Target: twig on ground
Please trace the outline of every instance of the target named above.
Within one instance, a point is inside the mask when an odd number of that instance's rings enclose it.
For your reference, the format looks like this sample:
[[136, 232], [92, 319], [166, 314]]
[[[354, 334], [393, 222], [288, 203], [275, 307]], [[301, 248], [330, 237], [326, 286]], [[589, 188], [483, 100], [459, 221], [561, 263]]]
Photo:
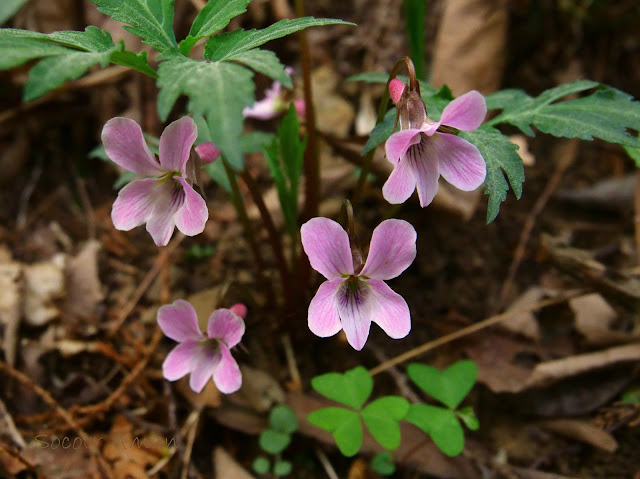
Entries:
[[198, 408], [190, 414], [187, 420], [187, 424], [190, 424], [190, 428], [187, 437], [187, 442], [184, 454], [183, 461], [183, 466], [181, 475], [181, 479], [187, 479], [188, 475], [191, 456], [196, 435], [199, 421], [202, 410], [202, 408]]
[[282, 338], [283, 345], [285, 350], [285, 354], [291, 378], [290, 384], [291, 390], [298, 391], [302, 391], [302, 385], [301, 378], [295, 357], [289, 334], [285, 333]]
[[426, 343], [388, 360], [376, 367], [371, 369], [369, 373], [373, 376], [389, 369], [403, 362], [413, 358], [431, 350], [460, 338], [489, 327], [517, 314], [528, 313], [552, 305], [562, 303], [581, 295], [585, 294], [585, 290], [577, 290], [563, 296], [541, 301], [524, 308], [503, 313], [496, 315], [467, 327], [455, 332]]
[[339, 479], [339, 478], [325, 453], [318, 447], [316, 447], [315, 452], [317, 457], [324, 469], [330, 479]]
[[559, 185], [564, 173], [575, 160], [579, 144], [579, 140], [573, 139], [568, 141], [560, 150], [559, 159], [553, 174], [545, 186], [544, 190], [527, 216], [521, 232], [520, 238], [507, 274], [502, 286], [497, 303], [493, 309], [493, 313], [501, 310], [505, 305], [514, 282], [519, 267], [526, 253], [526, 248], [538, 216], [542, 212], [552, 195]]
[[[407, 376], [400, 371], [397, 367], [393, 366], [388, 369], [388, 372], [396, 384], [400, 392], [404, 397], [412, 402], [422, 402], [422, 401], [409, 385]], [[388, 358], [379, 346], [372, 344], [369, 349], [380, 363], [384, 363]]]

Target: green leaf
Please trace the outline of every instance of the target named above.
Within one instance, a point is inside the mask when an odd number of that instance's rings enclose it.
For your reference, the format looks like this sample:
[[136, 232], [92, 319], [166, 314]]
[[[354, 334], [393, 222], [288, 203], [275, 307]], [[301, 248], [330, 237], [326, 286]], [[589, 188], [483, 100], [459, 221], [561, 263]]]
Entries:
[[[513, 103], [506, 104], [502, 113], [488, 123], [490, 125], [508, 123], [517, 127], [530, 136], [534, 136], [533, 125], [541, 131], [559, 137], [587, 139], [598, 138], [609, 142], [622, 144], [636, 148], [640, 147], [640, 141], [629, 134], [626, 128], [640, 129], [640, 102], [635, 102], [631, 96], [618, 90], [587, 80], [579, 80], [547, 90], [535, 99], [520, 94]], [[555, 101], [570, 94], [580, 92], [599, 87], [594, 93], [586, 97], [553, 103]]]
[[478, 369], [476, 363], [470, 360], [463, 360], [455, 363], [443, 371], [441, 371], [434, 367], [419, 363], [413, 363], [408, 366], [407, 372], [412, 381], [421, 389], [426, 393], [452, 409], [457, 408], [460, 403], [472, 388], [476, 380]]
[[464, 447], [464, 432], [454, 412], [446, 409], [424, 404], [412, 404], [406, 417], [407, 421], [413, 424], [429, 435], [441, 451], [447, 455], [452, 457], [461, 453]]
[[155, 70], [154, 70], [148, 65], [147, 58], [147, 52], [143, 51], [138, 54], [126, 50], [121, 51], [114, 51], [112, 54], [110, 59], [112, 63], [128, 67], [139, 72], [147, 75], [153, 78], [157, 78], [158, 76]]
[[393, 462], [393, 457], [391, 453], [385, 451], [377, 454], [372, 458], [371, 463], [371, 468], [377, 473], [384, 476], [391, 475], [395, 472], [396, 468]]
[[518, 103], [524, 101], [529, 101], [531, 97], [522, 90], [518, 89], [505, 89], [492, 93], [485, 97], [488, 110], [492, 110], [503, 109], [509, 105]]
[[242, 29], [236, 30], [230, 33], [223, 33], [209, 38], [206, 44], [204, 57], [209, 60], [216, 61], [221, 61], [241, 52], [249, 50], [260, 46], [267, 42], [310, 27], [332, 25], [336, 24], [353, 25], [353, 23], [345, 22], [341, 20], [329, 19], [317, 19], [313, 17], [304, 17], [290, 20], [285, 19], [277, 22], [264, 29], [260, 30], [253, 29], [246, 31]]
[[338, 447], [342, 454], [348, 457], [354, 456], [359, 451], [362, 444], [363, 431], [359, 415], [356, 412], [336, 407], [331, 407], [314, 411], [308, 415], [307, 420], [313, 424], [332, 433]]
[[4, 24], [8, 20], [16, 14], [20, 9], [28, 0], [3, 0], [0, 3], [0, 25]]
[[409, 409], [409, 402], [404, 398], [397, 396], [387, 396], [378, 399], [367, 405], [362, 411], [362, 417], [366, 425], [378, 443], [388, 449], [395, 449], [400, 445], [401, 439], [400, 428], [398, 422], [405, 417]]
[[360, 365], [343, 374], [337, 373], [328, 373], [312, 378], [311, 385], [313, 389], [324, 396], [335, 401], [354, 408], [355, 409], [360, 409], [372, 392], [373, 386], [373, 380], [366, 369]]
[[525, 178], [522, 161], [517, 152], [518, 146], [512, 143], [509, 138], [494, 128], [484, 125], [477, 130], [468, 132], [460, 132], [459, 136], [475, 145], [478, 149], [486, 162], [487, 170], [485, 181], [486, 188], [485, 192], [489, 197], [487, 212], [487, 223], [492, 222], [498, 214], [501, 202], [506, 200], [506, 195], [509, 188], [503, 172], [505, 171], [515, 195], [519, 199], [522, 194], [522, 184]]
[[257, 457], [253, 462], [252, 467], [254, 471], [258, 474], [266, 474], [269, 472], [271, 464], [269, 460], [263, 457]]
[[260, 434], [259, 443], [261, 449], [271, 454], [279, 454], [290, 444], [291, 438], [289, 434], [276, 431], [272, 429], [266, 429]]
[[457, 411], [457, 415], [462, 421], [470, 430], [475, 431], [479, 429], [479, 423], [478, 419], [473, 410], [469, 405]]
[[244, 65], [277, 81], [281, 83], [288, 88], [292, 88], [293, 86], [290, 76], [285, 72], [285, 68], [275, 54], [267, 50], [255, 49], [234, 55], [226, 59], [226, 61], [233, 61]]
[[29, 77], [24, 90], [24, 101], [32, 100], [61, 85], [66, 81], [76, 79], [83, 75], [92, 65], [99, 64], [104, 67], [109, 64], [112, 53], [118, 49], [122, 50], [123, 44], [114, 45], [109, 33], [89, 25], [84, 32], [56, 32], [47, 36], [49, 40], [64, 43], [75, 48], [65, 48], [59, 54], [45, 58], [35, 65], [29, 72]]
[[404, 0], [403, 5], [405, 24], [409, 46], [410, 56], [413, 61], [417, 78], [425, 78], [425, 28], [426, 0]]
[[438, 91], [426, 92], [422, 91], [422, 98], [425, 104], [429, 118], [436, 121], [440, 119], [441, 114], [444, 109], [454, 98], [450, 89], [447, 85], [443, 85]]
[[31, 38], [14, 33], [24, 31], [11, 29], [0, 29], [0, 49], [3, 53], [0, 56], [0, 70], [4, 70], [21, 65], [32, 59], [43, 57], [66, 54], [70, 51], [63, 46], [53, 43], [49, 43], [47, 38]]
[[166, 119], [179, 96], [183, 93], [189, 97], [189, 110], [206, 118], [212, 140], [235, 169], [242, 169], [243, 162], [239, 139], [243, 128], [242, 109], [254, 103], [254, 92], [253, 73], [242, 66], [230, 63], [198, 61], [178, 56], [161, 63], [158, 69], [159, 78], [158, 83], [161, 89], [158, 98], [158, 109], [161, 119]]
[[386, 112], [384, 119], [373, 128], [361, 154], [362, 155], [366, 154], [388, 139], [391, 135], [393, 133], [396, 120], [396, 114], [397, 110], [395, 107]]
[[[634, 148], [624, 145], [623, 146], [624, 149], [631, 159], [635, 162], [636, 166], [636, 167], [640, 168], [640, 148]], [[639, 137], [640, 139], [640, 134]]]
[[296, 431], [298, 427], [298, 421], [296, 416], [292, 409], [285, 405], [278, 405], [273, 408], [270, 413], [269, 420], [270, 425], [273, 430], [283, 433], [290, 434]]
[[274, 134], [266, 132], [260, 131], [254, 131], [243, 134], [240, 140], [241, 142], [241, 149], [243, 153], [255, 153], [262, 152], [264, 144], [270, 144], [275, 138]]
[[227, 26], [230, 20], [246, 11], [246, 7], [251, 0], [210, 0], [200, 11], [194, 20], [188, 36], [180, 44], [180, 52], [186, 56], [198, 40], [207, 36], [211, 35]]
[[292, 470], [292, 465], [290, 461], [284, 460], [280, 460], [275, 462], [273, 469], [273, 474], [277, 476], [285, 476], [290, 474]]
[[143, 39], [144, 42], [155, 47], [160, 53], [177, 52], [177, 44], [173, 30], [174, 0], [91, 0], [98, 8], [100, 12], [120, 22], [127, 24], [126, 30]]

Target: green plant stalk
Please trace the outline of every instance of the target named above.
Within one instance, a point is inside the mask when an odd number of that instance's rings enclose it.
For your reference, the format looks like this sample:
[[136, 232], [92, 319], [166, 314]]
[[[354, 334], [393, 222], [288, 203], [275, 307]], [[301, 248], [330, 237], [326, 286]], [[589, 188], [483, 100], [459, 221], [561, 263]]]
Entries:
[[407, 37], [411, 57], [414, 63], [417, 77], [423, 81], [425, 78], [425, 24], [426, 0], [403, 0], [403, 7]]
[[264, 273], [265, 269], [265, 263], [256, 240], [250, 220], [246, 212], [243, 199], [239, 189], [235, 173], [225, 157], [221, 155], [219, 161], [222, 161], [231, 187], [231, 199], [235, 209], [242, 224], [245, 238], [248, 243], [253, 255], [257, 271], [258, 279], [265, 291], [269, 302], [273, 303], [275, 296], [271, 283], [266, 278]]
[[288, 309], [292, 304], [292, 298], [294, 293], [291, 282], [291, 278], [280, 238], [270, 213], [267, 208], [255, 182], [249, 173], [245, 170], [240, 175], [242, 179], [245, 183], [259, 211], [268, 234], [269, 241], [278, 267], [283, 293], [285, 300], [285, 308]]
[[[388, 89], [389, 84], [397, 75], [400, 69], [403, 65], [407, 68], [409, 76], [410, 85], [410, 89], [414, 90], [419, 88], [416, 78], [416, 72], [412, 60], [406, 56], [402, 56], [396, 63], [389, 76], [379, 107], [376, 121], [376, 125], [382, 122], [387, 111], [388, 102], [390, 97]], [[366, 154], [362, 161], [361, 172], [353, 196], [353, 203], [357, 204], [360, 200], [362, 196], [365, 183], [371, 167], [371, 163], [376, 149], [374, 148]]]
[[[305, 189], [305, 199], [302, 214], [302, 221], [306, 221], [318, 215], [320, 173], [320, 169], [315, 122], [315, 112], [313, 102], [311, 75], [311, 63], [307, 32], [303, 30], [298, 33], [300, 44], [304, 91], [305, 107], [305, 123], [308, 137], [304, 155]], [[294, 263], [297, 267], [295, 273], [297, 281], [303, 292], [309, 283], [311, 269], [305, 254], [301, 252], [299, 256], [293, 256], [298, 260]], [[296, 15], [300, 18], [305, 16], [304, 0], [295, 0]], [[306, 298], [304, 295], [297, 295], [300, 301], [304, 302]], [[292, 246], [292, 254], [296, 248]], [[298, 242], [297, 235], [294, 243]]]

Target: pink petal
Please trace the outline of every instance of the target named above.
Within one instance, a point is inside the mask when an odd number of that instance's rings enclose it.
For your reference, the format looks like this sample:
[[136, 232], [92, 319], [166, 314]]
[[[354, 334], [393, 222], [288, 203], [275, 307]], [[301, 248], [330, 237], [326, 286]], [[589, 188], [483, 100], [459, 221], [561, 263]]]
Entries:
[[433, 137], [433, 143], [438, 155], [439, 172], [447, 181], [456, 187], [464, 191], [471, 191], [476, 189], [484, 182], [486, 174], [486, 164], [482, 156], [476, 147], [467, 141], [454, 135], [442, 133]]
[[143, 137], [142, 131], [139, 125], [133, 120], [122, 117], [117, 117], [109, 120], [102, 129], [102, 141], [107, 155], [113, 162], [126, 169], [142, 176], [154, 176], [162, 174], [161, 166], [150, 151]]
[[233, 313], [228, 309], [218, 309], [213, 311], [208, 320], [207, 331], [208, 338], [214, 338], [223, 341], [229, 348], [233, 347], [239, 343], [245, 331], [245, 324], [242, 318]]
[[401, 97], [404, 90], [405, 86], [399, 79], [395, 78], [390, 81], [388, 88], [390, 96], [394, 104], [397, 104]]
[[163, 363], [162, 367], [163, 371], [163, 375], [167, 380], [172, 381], [179, 379], [187, 374], [191, 371], [191, 364], [195, 351], [198, 346], [198, 341], [194, 340], [187, 340], [179, 344], [170, 351]]
[[152, 178], [147, 179], [135, 180], [123, 187], [120, 191], [113, 205], [111, 215], [115, 228], [119, 230], [128, 231], [146, 222], [150, 215], [156, 198], [155, 191], [157, 184], [157, 180]]
[[183, 177], [174, 177], [182, 186], [184, 190], [184, 201], [178, 210], [175, 214], [174, 219], [176, 225], [179, 231], [188, 236], [194, 236], [200, 234], [204, 229], [208, 216], [208, 208], [205, 201]]
[[390, 204], [397, 204], [404, 203], [412, 194], [416, 187], [416, 181], [410, 166], [408, 160], [404, 159], [397, 163], [391, 174], [383, 186], [383, 196]]
[[332, 279], [346, 275], [354, 274], [353, 263], [348, 235], [344, 229], [336, 222], [328, 218], [316, 217], [306, 222], [301, 228], [301, 239], [304, 251], [308, 256], [312, 267], [328, 279]]
[[198, 325], [198, 321], [196, 311], [190, 303], [184, 300], [180, 299], [169, 305], [165, 305], [159, 308], [157, 315], [158, 325], [166, 336], [175, 341], [180, 342], [188, 340], [193, 340], [200, 341], [205, 337]]
[[231, 354], [228, 347], [224, 344], [219, 344], [220, 349], [221, 359], [216, 368], [213, 374], [213, 379], [219, 391], [225, 394], [230, 394], [237, 391], [242, 386], [242, 375], [237, 363]]
[[398, 339], [407, 336], [411, 328], [411, 322], [409, 309], [405, 300], [400, 295], [396, 293], [383, 281], [371, 279], [367, 281], [371, 288], [373, 300], [373, 304], [371, 316], [372, 321], [379, 325], [391, 338]]
[[421, 137], [419, 129], [405, 129], [407, 130], [402, 130], [395, 133], [388, 138], [385, 145], [386, 156], [389, 162], [396, 165], [402, 157], [404, 157], [409, 147], [415, 144], [420, 143]]
[[201, 392], [208, 381], [213, 378], [213, 374], [221, 361], [221, 351], [218, 349], [214, 349], [212, 345], [208, 344], [199, 344], [192, 357], [192, 364], [190, 380], [190, 388], [197, 393]]
[[373, 232], [368, 255], [365, 265], [360, 275], [381, 280], [387, 280], [398, 276], [411, 265], [416, 256], [416, 240], [417, 234], [413, 226], [404, 220], [394, 219], [388, 219], [379, 224]]
[[439, 175], [438, 164], [438, 157], [433, 145], [433, 137], [429, 137], [423, 136], [419, 145], [415, 145], [410, 148], [407, 153], [407, 157], [411, 169], [416, 180], [416, 185], [421, 206], [425, 207], [431, 203], [437, 192]]
[[202, 164], [208, 164], [213, 162], [219, 157], [220, 153], [220, 149], [211, 142], [205, 142], [195, 147], [195, 151], [200, 157], [202, 161]]
[[473, 90], [453, 100], [446, 106], [441, 115], [440, 124], [450, 126], [460, 130], [469, 131], [477, 129], [483, 122], [487, 113], [487, 108], [485, 98], [477, 91]]
[[185, 201], [185, 189], [177, 182], [172, 180], [168, 180], [158, 189], [157, 198], [146, 226], [147, 231], [150, 233], [154, 241], [157, 246], [163, 246], [167, 245], [173, 233], [175, 225], [174, 217]]
[[336, 301], [341, 322], [349, 343], [355, 350], [361, 350], [366, 342], [369, 334], [371, 320], [372, 308], [375, 304], [370, 287], [362, 280], [350, 285], [345, 281], [339, 287], [336, 297]]
[[329, 337], [338, 333], [342, 328], [336, 302], [336, 296], [339, 286], [344, 282], [344, 278], [337, 278], [332, 280], [323, 282], [309, 305], [308, 314], [308, 326], [312, 333], [320, 337]]
[[182, 174], [186, 174], [185, 168], [186, 164], [189, 159], [191, 149], [197, 137], [197, 127], [193, 119], [187, 116], [173, 122], [166, 127], [160, 137], [159, 152], [159, 158], [162, 168], [166, 171], [174, 171]]

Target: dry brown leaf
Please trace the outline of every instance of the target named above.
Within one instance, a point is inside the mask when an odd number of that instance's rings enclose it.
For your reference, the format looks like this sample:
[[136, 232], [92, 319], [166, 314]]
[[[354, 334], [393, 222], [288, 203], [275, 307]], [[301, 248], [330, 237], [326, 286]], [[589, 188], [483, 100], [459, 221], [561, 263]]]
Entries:
[[618, 445], [614, 437], [606, 431], [587, 421], [568, 419], [556, 419], [552, 420], [537, 422], [543, 428], [564, 436], [593, 446], [609, 452], [613, 452], [617, 449]]
[[85, 334], [95, 333], [100, 317], [99, 307], [104, 297], [98, 271], [98, 255], [102, 244], [96, 240], [88, 240], [77, 255], [67, 261], [66, 273], [67, 293], [63, 309], [66, 318], [75, 323], [75, 326], [80, 327]]
[[[22, 290], [23, 286], [22, 271], [21, 265], [17, 262], [11, 261], [10, 254], [7, 249], [6, 253], [0, 254], [0, 295], [0, 325], [2, 325], [3, 342], [2, 344], [6, 360], [9, 365], [14, 365], [16, 356], [17, 334], [21, 316], [22, 304]], [[4, 248], [0, 248], [0, 251], [4, 251]]]
[[338, 137], [344, 137], [349, 133], [355, 117], [355, 113], [351, 103], [339, 96], [335, 92], [339, 79], [331, 65], [323, 65], [312, 72], [312, 85], [313, 99], [315, 108], [317, 127], [320, 131], [330, 133]]
[[238, 464], [232, 456], [221, 447], [217, 446], [214, 450], [213, 455], [213, 460], [216, 479], [253, 479], [253, 476], [246, 471], [243, 467]]
[[589, 344], [596, 345], [602, 345], [628, 341], [632, 339], [631, 335], [622, 332], [611, 330], [610, 325], [617, 319], [618, 315], [615, 310], [611, 307], [601, 295], [595, 293], [578, 297], [569, 301], [569, 305], [575, 314], [574, 320], [576, 329], [586, 339]]
[[243, 383], [238, 395], [245, 399], [249, 406], [256, 411], [262, 413], [268, 411], [275, 405], [285, 401], [285, 393], [277, 380], [264, 371], [242, 365], [240, 368], [242, 372], [243, 379]]
[[595, 369], [600, 369], [617, 364], [640, 361], [640, 344], [629, 344], [631, 345], [620, 346], [596, 352], [572, 356], [566, 358], [545, 362], [537, 365], [523, 387], [525, 388], [541, 387], [561, 379], [591, 371]]
[[[540, 326], [533, 312], [519, 313], [513, 315], [506, 320], [500, 323], [500, 327], [513, 333], [520, 334], [528, 338], [539, 341], [541, 336]], [[529, 307], [543, 299], [546, 292], [544, 288], [538, 287], [531, 287], [515, 300], [506, 311], [517, 311]]]
[[456, 97], [474, 88], [485, 94], [493, 92], [500, 87], [505, 56], [505, 49], [508, 20], [507, 2], [503, 0], [450, 0], [444, 3], [444, 11], [436, 40], [432, 72], [432, 82], [436, 87], [446, 83], [452, 90]]
[[[89, 450], [83, 445], [75, 448], [72, 446], [64, 450], [60, 445], [61, 436], [56, 443], [53, 436], [48, 436], [44, 439], [40, 439], [39, 446], [31, 446], [22, 451], [22, 456], [37, 467], [41, 476], [50, 479], [102, 479], [103, 475], [97, 470], [95, 461], [91, 456]], [[69, 436], [72, 445], [74, 438]], [[44, 442], [48, 446], [43, 446]]]
[[42, 326], [59, 315], [59, 310], [53, 302], [65, 296], [65, 289], [64, 272], [66, 260], [66, 256], [60, 253], [55, 255], [50, 260], [30, 265], [23, 266], [24, 284], [24, 318], [30, 324], [36, 326]]

